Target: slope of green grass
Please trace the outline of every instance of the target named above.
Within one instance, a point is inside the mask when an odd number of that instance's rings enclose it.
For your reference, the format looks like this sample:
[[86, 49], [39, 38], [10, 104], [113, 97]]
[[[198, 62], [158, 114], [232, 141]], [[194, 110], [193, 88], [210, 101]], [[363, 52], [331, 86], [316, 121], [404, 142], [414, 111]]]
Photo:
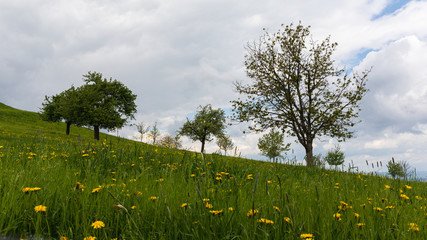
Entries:
[[[28, 238], [32, 236], [47, 238], [87, 239], [91, 236], [101, 239], [307, 239], [393, 239], [426, 239], [426, 184], [419, 182], [407, 182], [380, 177], [269, 163], [216, 155], [201, 155], [196, 153], [163, 148], [103, 135], [98, 143], [92, 140], [92, 130], [72, 127], [71, 136], [65, 136], [65, 124], [40, 122], [35, 113], [26, 112], [0, 105], [0, 235]], [[78, 133], [86, 141], [78, 142]], [[38, 128], [42, 132], [40, 140], [38, 136]]]

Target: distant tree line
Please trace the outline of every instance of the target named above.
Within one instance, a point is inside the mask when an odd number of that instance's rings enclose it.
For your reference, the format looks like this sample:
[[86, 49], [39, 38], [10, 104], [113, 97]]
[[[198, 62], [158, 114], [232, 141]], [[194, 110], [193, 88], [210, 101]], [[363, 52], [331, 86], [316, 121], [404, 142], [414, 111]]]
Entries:
[[99, 130], [104, 129], [111, 130], [123, 127], [129, 118], [133, 119], [136, 112], [136, 106], [135, 101], [137, 96], [122, 83], [116, 80], [103, 78], [101, 73], [93, 72], [88, 72], [83, 78], [85, 84], [80, 87], [72, 87], [56, 95], [50, 96], [46, 96], [41, 108], [40, 115], [43, 120], [53, 122], [57, 122], [62, 121], [66, 123], [66, 134], [69, 135], [71, 125], [93, 127], [94, 131], [94, 138], [99, 141]]

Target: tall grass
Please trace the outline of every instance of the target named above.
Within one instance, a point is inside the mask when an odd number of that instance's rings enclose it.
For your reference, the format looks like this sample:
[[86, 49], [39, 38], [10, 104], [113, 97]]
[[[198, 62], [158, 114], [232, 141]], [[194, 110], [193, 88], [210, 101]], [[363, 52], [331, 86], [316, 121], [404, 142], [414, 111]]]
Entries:
[[[0, 125], [0, 234], [25, 238], [31, 237], [81, 239], [91, 236], [103, 239], [302, 239], [308, 233], [315, 239], [426, 239], [426, 184], [419, 182], [408, 182], [367, 175], [254, 161], [217, 155], [207, 155], [158, 147], [116, 138], [106, 135], [98, 142], [90, 141], [90, 130], [75, 128], [76, 133], [81, 134], [83, 141], [78, 142], [77, 135], [66, 137], [61, 134], [62, 125], [55, 126], [35, 121], [34, 126], [27, 129], [10, 124]], [[91, 225], [96, 221], [102, 221], [106, 226], [96, 229]], [[34, 208], [39, 205], [46, 206], [46, 212], [36, 212]], [[29, 191], [25, 189], [36, 187], [41, 190]], [[42, 129], [40, 140], [37, 129]], [[2, 119], [11, 117], [5, 114]]]

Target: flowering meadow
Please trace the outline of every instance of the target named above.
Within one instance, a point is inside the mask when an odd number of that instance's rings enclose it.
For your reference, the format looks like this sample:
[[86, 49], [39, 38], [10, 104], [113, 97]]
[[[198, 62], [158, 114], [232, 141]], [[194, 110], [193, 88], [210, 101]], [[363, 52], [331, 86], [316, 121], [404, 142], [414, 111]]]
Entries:
[[100, 141], [91, 140], [91, 130], [73, 127], [71, 136], [64, 136], [65, 125], [58, 123], [52, 124], [39, 121], [36, 114], [7, 108], [0, 106], [0, 235], [25, 239], [39, 238], [48, 239], [426, 239], [427, 202], [426, 183], [394, 180], [378, 176], [270, 163], [217, 155], [210, 155], [164, 148], [118, 138], [103, 134]]

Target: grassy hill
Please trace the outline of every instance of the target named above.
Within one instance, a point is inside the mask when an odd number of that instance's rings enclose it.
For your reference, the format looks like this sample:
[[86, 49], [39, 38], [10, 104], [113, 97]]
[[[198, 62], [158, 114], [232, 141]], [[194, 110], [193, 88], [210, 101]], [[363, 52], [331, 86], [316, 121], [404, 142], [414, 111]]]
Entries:
[[[100, 141], [94, 141], [92, 130], [72, 126], [70, 136], [65, 136], [65, 124], [41, 122], [36, 113], [22, 111], [0, 104], [0, 235], [24, 238], [83, 239], [93, 237], [100, 239], [336, 239], [426, 239], [427, 200], [426, 185], [420, 182], [407, 182], [362, 174], [269, 163], [216, 155], [203, 155], [196, 153], [158, 147], [103, 134]], [[81, 141], [77, 140], [80, 133]]]

